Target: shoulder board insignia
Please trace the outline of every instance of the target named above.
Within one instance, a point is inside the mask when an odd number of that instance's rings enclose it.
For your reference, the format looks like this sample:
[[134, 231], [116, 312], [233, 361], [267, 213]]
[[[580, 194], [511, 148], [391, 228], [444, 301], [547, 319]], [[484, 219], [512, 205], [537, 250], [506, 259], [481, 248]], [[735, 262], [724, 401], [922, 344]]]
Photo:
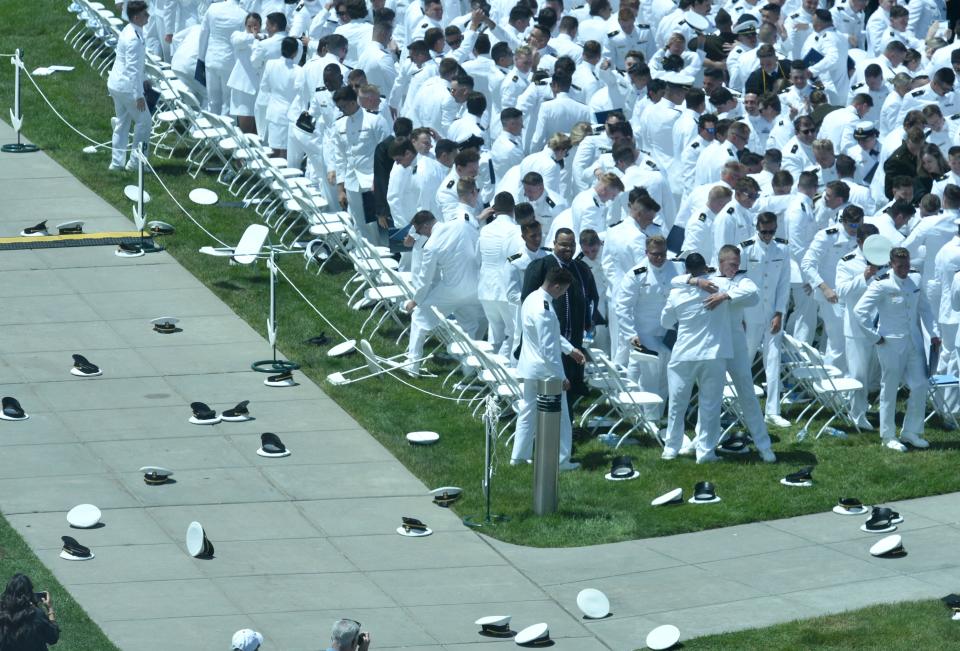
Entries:
[[552, 247], [541, 247], [541, 249], [539, 250], [550, 252], [552, 252]]
[[849, 261], [855, 258], [856, 257], [856, 253], [854, 252], [849, 254], [842, 257], [841, 260], [844, 261]]
[[577, 91], [581, 91], [582, 89], [578, 86], [574, 84], [571, 83], [571, 88]]
[[608, 38], [612, 38], [616, 36], [620, 33], [619, 30], [616, 30], [609, 32], [607, 35]]
[[884, 280], [888, 278], [889, 276], [889, 272], [886, 272], [877, 277], [879, 281], [880, 280]]
[[742, 54], [743, 53], [743, 49], [741, 48], [737, 48], [733, 51], [738, 54]]
[[942, 175], [935, 177], [935, 180], [939, 182], [944, 180], [947, 179], [948, 175], [947, 173], [942, 174]]
[[798, 152], [799, 148], [799, 144], [794, 144], [792, 148], [791, 147], [791, 152], [792, 154], [796, 154]]
[[798, 18], [800, 16], [800, 12], [796, 12], [798, 13], [791, 14], [789, 17], [789, 18], [794, 19]]
[[647, 271], [647, 267], [645, 266], [640, 266], [633, 269], [634, 276], [635, 275], [641, 275], [639, 274], [644, 273]]
[[348, 117], [347, 115], [341, 115], [335, 119], [338, 121], [344, 119]]
[[548, 301], [544, 301], [543, 303], [545, 312], [550, 310]]
[[584, 258], [584, 254], [581, 252], [574, 258], [577, 260], [581, 260]]
[[455, 181], [451, 179], [446, 186], [447, 189], [450, 189], [454, 187], [455, 183]]
[[788, 239], [784, 238], [775, 237], [774, 239], [777, 243], [784, 244], [789, 244]]
[[958, 113], [953, 115], [948, 119], [955, 120], [960, 120], [960, 113]]
[[755, 240], [751, 239], [739, 243], [741, 247], [745, 247], [753, 245], [755, 242]]
[[921, 88], [920, 90], [917, 90], [911, 93], [911, 96], [916, 97], [922, 96], [924, 92]]
[[865, 86], [865, 82], [862, 82], [852, 86], [852, 89], [858, 89]]
[[918, 274], [919, 272], [917, 269], [911, 268], [909, 270], [910, 275], [911, 274]]
[[556, 205], [554, 201], [548, 196], [546, 196], [545, 201], [551, 208], [554, 208]]
[[507, 258], [508, 262], [512, 262], [520, 258], [522, 254], [521, 253], [517, 253], [512, 255]]
[[315, 88], [315, 92], [319, 92], [327, 90], [325, 86], [319, 86]]
[[519, 81], [519, 77], [518, 75], [514, 75], [512, 78], [512, 81], [515, 82]]
[[707, 218], [707, 216], [705, 213], [701, 213], [698, 218], [700, 222], [705, 222]]
[[728, 214], [734, 214], [735, 209], [734, 209], [733, 205], [726, 210], [727, 215]]
[[835, 234], [839, 232], [839, 229], [836, 227], [826, 228], [826, 233], [831, 235]]
[[425, 23], [421, 25], [421, 28], [429, 28], [429, 23]]
[[805, 203], [801, 203], [801, 208], [802, 212], [806, 212], [807, 211]]
[[734, 275], [740, 275], [748, 273], [745, 271], [747, 270], [737, 270], [736, 274]]
[[697, 141], [695, 141], [691, 143], [691, 148], [693, 148], [695, 149], [699, 147], [700, 145], [701, 144]]
[[818, 35], [814, 37], [814, 41], [817, 42], [819, 41], [820, 37], [819, 35]]
[[623, 223], [623, 220], [622, 220], [615, 222], [615, 223], [608, 226], [608, 230], [610, 228], [613, 228]]
[[[785, 94], [789, 92], [791, 87], [786, 87], [777, 92], [779, 93], [777, 94]], [[782, 124], [782, 120], [778, 123], [781, 124]]]
[[650, 160], [646, 160], [645, 162], [647, 166], [654, 170], [658, 170], [657, 164]]

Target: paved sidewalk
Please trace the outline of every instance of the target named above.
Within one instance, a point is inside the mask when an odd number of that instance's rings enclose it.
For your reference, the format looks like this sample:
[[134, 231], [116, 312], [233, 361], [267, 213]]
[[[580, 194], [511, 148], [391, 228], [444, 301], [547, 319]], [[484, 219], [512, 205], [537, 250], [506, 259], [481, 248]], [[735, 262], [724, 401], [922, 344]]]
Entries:
[[[25, 423], [0, 422], [0, 510], [118, 647], [134, 651], [163, 646], [184, 651], [226, 648], [233, 630], [249, 626], [264, 633], [268, 650], [325, 649], [330, 623], [340, 615], [357, 619], [372, 632], [375, 648], [470, 651], [498, 643], [478, 636], [473, 621], [483, 615], [512, 614], [514, 629], [546, 620], [559, 649], [626, 651], [642, 647], [645, 634], [657, 624], [676, 623], [686, 639], [702, 634], [758, 626], [862, 606], [879, 600], [936, 597], [956, 589], [960, 568], [950, 551], [960, 539], [960, 505], [953, 494], [896, 504], [907, 520], [901, 528], [909, 555], [897, 561], [872, 559], [866, 550], [878, 537], [858, 532], [861, 519], [824, 514], [672, 537], [585, 548], [550, 550], [524, 548], [493, 541], [465, 529], [451, 512], [433, 506], [423, 485], [313, 383], [282, 389], [267, 388], [247, 364], [268, 351], [268, 343], [164, 252], [134, 260], [114, 257], [112, 247], [0, 251], [0, 394], [16, 396], [31, 416]], [[85, 219], [87, 232], [128, 229], [131, 223], [40, 152], [17, 156], [0, 153], [1, 236], [12, 235], [41, 220]], [[218, 411], [249, 399], [255, 421], [204, 427], [188, 424], [189, 402], [202, 400]], [[601, 588], [611, 597], [613, 616], [586, 623], [576, 609], [575, 594], [586, 586]], [[194, 560], [184, 550], [183, 535], [191, 520], [200, 520], [217, 548], [214, 560]], [[101, 507], [105, 526], [88, 532], [68, 529], [65, 511], [83, 501]], [[262, 431], [276, 431], [294, 453], [287, 459], [264, 459], [254, 455]], [[59, 559], [60, 535], [73, 535], [97, 553], [92, 562], [72, 563]], [[426, 539], [405, 539], [393, 533], [402, 514], [424, 518], [436, 532]], [[175, 468], [175, 484], [148, 488], [136, 469], [151, 463]], [[70, 376], [71, 353], [83, 353], [105, 370], [101, 378], [82, 379]], [[148, 319], [163, 315], [181, 316], [184, 332], [170, 336], [153, 334]], [[0, 142], [12, 135], [2, 124]]]

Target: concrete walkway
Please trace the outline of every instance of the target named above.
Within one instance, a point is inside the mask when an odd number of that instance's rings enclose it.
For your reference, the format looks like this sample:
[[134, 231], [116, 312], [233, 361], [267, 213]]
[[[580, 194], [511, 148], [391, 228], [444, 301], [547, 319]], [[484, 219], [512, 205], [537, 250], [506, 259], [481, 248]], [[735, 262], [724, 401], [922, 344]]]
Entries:
[[[514, 629], [546, 620], [559, 649], [624, 651], [642, 647], [646, 633], [657, 624], [676, 623], [686, 639], [702, 634], [758, 626], [890, 600], [936, 597], [956, 589], [960, 565], [949, 551], [960, 541], [960, 505], [953, 495], [895, 504], [907, 519], [900, 529], [910, 555], [897, 561], [872, 559], [866, 550], [878, 537], [858, 532], [861, 519], [825, 514], [686, 535], [587, 548], [548, 550], [517, 547], [484, 538], [464, 528], [453, 514], [432, 505], [424, 486], [316, 386], [306, 380], [296, 388], [268, 389], [247, 364], [268, 352], [267, 342], [165, 253], [132, 260], [114, 257], [112, 247], [0, 251], [0, 394], [17, 397], [32, 418], [24, 422], [0, 422], [0, 510], [119, 648], [135, 651], [161, 646], [186, 651], [226, 648], [233, 630], [249, 626], [266, 634], [265, 651], [325, 649], [331, 621], [342, 616], [358, 619], [372, 634], [375, 648], [470, 651], [498, 643], [478, 636], [473, 621], [483, 615], [512, 614]], [[12, 235], [41, 219], [84, 218], [87, 232], [128, 229], [131, 223], [40, 152], [18, 156], [0, 154], [0, 235]], [[204, 427], [188, 424], [190, 402], [200, 400], [220, 411], [248, 398], [255, 421]], [[587, 586], [603, 589], [611, 597], [613, 616], [585, 623], [575, 605], [576, 592]], [[214, 560], [193, 560], [184, 549], [184, 533], [190, 521], [200, 520], [217, 548]], [[83, 501], [99, 505], [105, 526], [88, 532], [69, 529], [65, 511]], [[74, 563], [59, 560], [60, 535], [73, 535], [97, 553], [92, 562]], [[263, 431], [277, 432], [294, 454], [287, 459], [263, 459], [254, 454]], [[401, 515], [421, 517], [436, 531], [432, 537], [408, 540], [393, 533]], [[176, 484], [147, 487], [136, 469], [150, 463], [174, 468]], [[71, 353], [82, 353], [105, 370], [101, 378], [82, 379], [70, 376]], [[180, 316], [184, 332], [174, 335], [155, 335], [148, 320], [161, 315]], [[0, 142], [13, 138], [3, 125]]]

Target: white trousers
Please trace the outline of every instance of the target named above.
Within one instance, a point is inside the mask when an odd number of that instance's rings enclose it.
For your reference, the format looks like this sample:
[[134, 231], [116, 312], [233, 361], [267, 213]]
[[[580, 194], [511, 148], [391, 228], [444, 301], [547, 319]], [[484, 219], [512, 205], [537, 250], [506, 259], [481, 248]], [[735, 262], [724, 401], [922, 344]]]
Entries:
[[206, 66], [205, 71], [208, 110], [217, 115], [225, 115], [229, 113], [230, 106], [229, 101], [231, 90], [226, 83], [232, 70], [222, 70]]
[[[432, 330], [440, 324], [429, 306], [416, 306], [411, 316], [410, 336], [407, 351], [408, 357], [418, 359], [422, 357], [426, 340]], [[456, 303], [433, 304], [442, 314], [453, 314], [457, 322], [468, 336], [475, 337], [483, 322], [483, 310], [476, 301]]]
[[850, 409], [850, 415], [855, 420], [859, 420], [865, 417], [867, 407], [870, 382], [876, 376], [878, 367], [877, 354], [878, 347], [867, 339], [861, 338], [845, 337], [845, 349], [849, 376], [861, 382], [864, 388], [853, 393]]
[[[637, 383], [642, 391], [657, 394], [665, 402], [657, 406], [644, 408], [644, 415], [648, 420], [658, 421], [662, 418], [664, 407], [667, 403], [669, 396], [667, 369], [671, 358], [671, 350], [661, 344], [652, 348], [658, 353], [657, 360], [652, 360], [635, 352], [628, 353], [629, 357], [628, 366], [628, 377]], [[630, 351], [630, 344], [626, 341], [626, 348]]]
[[516, 316], [515, 307], [506, 301], [488, 300], [479, 300], [488, 323], [488, 331], [487, 340], [493, 347], [495, 353], [509, 357], [511, 352], [506, 349], [512, 342]]
[[[958, 324], [941, 323], [940, 326], [942, 342], [938, 372], [960, 377], [960, 360], [958, 356], [957, 342]], [[948, 388], [943, 391], [944, 404], [948, 411], [955, 414], [960, 412], [960, 391], [955, 388]]]
[[823, 333], [826, 340], [824, 349], [824, 362], [846, 372], [847, 365], [844, 353], [845, 339], [843, 332], [843, 322], [842, 307], [838, 304], [831, 304], [818, 298], [817, 303], [820, 318], [824, 324]]
[[817, 323], [817, 306], [812, 296], [807, 294], [803, 289], [803, 285], [791, 285], [791, 294], [793, 301], [793, 309], [788, 320], [788, 329], [796, 339], [808, 344], [812, 343]]
[[719, 442], [722, 394], [724, 383], [725, 360], [716, 360], [684, 361], [670, 361], [667, 370], [669, 397], [667, 428], [665, 448], [677, 452], [681, 446], [685, 422], [685, 414], [688, 407], [694, 383], [699, 390], [698, 419], [700, 430], [695, 440], [698, 459], [713, 450]]
[[148, 142], [151, 130], [151, 116], [149, 110], [138, 110], [135, 96], [130, 94], [110, 92], [111, 98], [113, 99], [117, 121], [113, 130], [112, 139], [112, 165], [122, 166], [126, 163], [129, 134], [132, 123], [134, 129], [132, 150], [138, 150], [143, 144]]
[[370, 222], [366, 222], [363, 206], [362, 194], [357, 191], [347, 190], [348, 211], [353, 219], [355, 228], [371, 246], [378, 246], [382, 243], [380, 231], [377, 221]]
[[881, 370], [880, 411], [880, 434], [883, 441], [892, 440], [896, 435], [895, 413], [897, 393], [901, 384], [906, 385], [910, 391], [901, 431], [908, 435], [922, 436], [924, 428], [924, 414], [928, 388], [928, 380], [925, 370], [925, 363], [921, 351], [910, 338], [886, 338], [884, 343], [876, 346]]
[[[511, 460], [528, 460], [532, 459], [535, 434], [536, 418], [537, 379], [525, 379], [523, 383], [523, 399], [520, 404], [520, 409], [515, 430]], [[561, 464], [569, 461], [572, 449], [572, 424], [569, 416], [566, 392], [564, 391], [561, 397], [559, 460]]]
[[780, 416], [781, 380], [781, 359], [783, 336], [783, 328], [776, 334], [770, 334], [770, 322], [748, 323], [746, 331], [747, 343], [747, 359], [752, 363], [758, 350], [762, 350], [762, 355], [766, 384], [766, 393], [765, 414], [769, 416]]
[[755, 394], [751, 363], [752, 357], [748, 355], [746, 336], [738, 326], [732, 334], [733, 356], [726, 360], [726, 371], [730, 376], [737, 395], [743, 421], [758, 450], [767, 450], [771, 449], [771, 443], [759, 402]]

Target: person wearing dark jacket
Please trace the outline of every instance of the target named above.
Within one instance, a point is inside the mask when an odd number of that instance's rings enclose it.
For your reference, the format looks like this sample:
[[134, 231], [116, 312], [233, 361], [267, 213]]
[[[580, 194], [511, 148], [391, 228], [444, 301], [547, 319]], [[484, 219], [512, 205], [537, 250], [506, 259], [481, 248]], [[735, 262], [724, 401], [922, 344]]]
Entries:
[[13, 575], [0, 598], [0, 651], [46, 651], [49, 645], [56, 644], [59, 638], [59, 630], [49, 593], [35, 593], [31, 580], [25, 575], [18, 573]]
[[[573, 275], [574, 281], [563, 295], [553, 301], [553, 307], [560, 323], [561, 333], [575, 348], [582, 349], [584, 332], [588, 330], [592, 331], [595, 324], [595, 310], [600, 299], [592, 273], [586, 263], [574, 259], [576, 240], [572, 230], [560, 227], [555, 234], [552, 253], [530, 263], [525, 273], [521, 296], [521, 301], [542, 285], [548, 270], [558, 266], [568, 270]], [[572, 400], [588, 391], [583, 379], [585, 370], [568, 355], [564, 355], [562, 360], [566, 377], [572, 384], [567, 397]]]

